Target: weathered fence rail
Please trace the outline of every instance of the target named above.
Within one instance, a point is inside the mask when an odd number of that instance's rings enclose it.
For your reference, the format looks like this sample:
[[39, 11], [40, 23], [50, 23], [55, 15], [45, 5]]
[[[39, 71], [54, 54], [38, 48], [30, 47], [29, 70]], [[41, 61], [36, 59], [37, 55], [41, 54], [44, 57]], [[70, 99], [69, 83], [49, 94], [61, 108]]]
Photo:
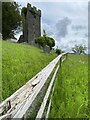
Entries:
[[[47, 105], [47, 107], [46, 117], [47, 116], [48, 116], [50, 109], [51, 101], [48, 99], [50, 99], [50, 95], [52, 91], [54, 83], [55, 78], [58, 70], [61, 65], [61, 64], [67, 57], [67, 53], [63, 53], [61, 54], [52, 61], [43, 69], [35, 76], [30, 80], [23, 86], [19, 89], [13, 94], [8, 98], [0, 104], [0, 119], [4, 119], [4, 120], [8, 118], [23, 118], [23, 119], [28, 117], [29, 116], [30, 118], [30, 114], [34, 113], [32, 112], [35, 108], [35, 104], [38, 103], [35, 101], [38, 101], [37, 98], [38, 95], [41, 94], [42, 94], [43, 101], [42, 99], [41, 104], [38, 102], [39, 104], [38, 110], [36, 110], [37, 112], [34, 117], [35, 118], [42, 118]], [[48, 107], [47, 104], [48, 102], [49, 101]], [[50, 77], [51, 75], [51, 79], [49, 79]], [[62, 57], [65, 56], [64, 58]]]

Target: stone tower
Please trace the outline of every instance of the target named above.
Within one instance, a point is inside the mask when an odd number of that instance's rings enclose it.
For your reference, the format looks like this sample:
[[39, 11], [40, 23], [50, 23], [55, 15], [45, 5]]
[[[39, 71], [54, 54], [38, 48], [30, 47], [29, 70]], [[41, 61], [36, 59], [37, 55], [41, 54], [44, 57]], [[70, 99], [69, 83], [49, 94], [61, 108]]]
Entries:
[[28, 3], [27, 6], [26, 13], [24, 17], [26, 18], [24, 18], [23, 27], [23, 35], [20, 41], [19, 39], [19, 42], [26, 42], [32, 45], [34, 45], [34, 38], [36, 37], [40, 37], [41, 35], [41, 10], [37, 10], [36, 7], [31, 7], [31, 4]]

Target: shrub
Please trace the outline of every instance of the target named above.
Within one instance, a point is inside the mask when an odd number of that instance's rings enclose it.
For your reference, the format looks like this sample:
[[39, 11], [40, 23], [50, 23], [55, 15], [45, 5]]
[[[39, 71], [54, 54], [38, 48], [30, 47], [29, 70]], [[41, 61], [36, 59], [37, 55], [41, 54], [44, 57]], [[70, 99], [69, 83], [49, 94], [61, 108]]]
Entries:
[[80, 45], [74, 45], [76, 46], [72, 48], [72, 51], [77, 54], [85, 54], [85, 52], [87, 48], [86, 46]]
[[55, 46], [55, 42], [54, 39], [47, 36], [43, 36], [35, 38], [35, 43], [38, 43], [40, 46], [45, 47], [43, 46], [48, 45], [50, 48], [51, 50], [53, 46], [54, 47]]
[[62, 53], [63, 52], [59, 49], [56, 49], [56, 54], [58, 55]]
[[43, 36], [35, 38], [35, 43], [37, 43], [41, 46], [44, 47], [46, 44], [45, 38]]

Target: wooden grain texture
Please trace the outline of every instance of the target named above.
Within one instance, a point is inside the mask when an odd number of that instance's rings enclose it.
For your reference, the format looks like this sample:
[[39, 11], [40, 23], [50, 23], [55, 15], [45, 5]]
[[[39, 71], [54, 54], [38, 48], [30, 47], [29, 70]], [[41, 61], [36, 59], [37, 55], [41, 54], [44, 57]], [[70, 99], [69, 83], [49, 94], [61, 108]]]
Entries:
[[61, 54], [52, 61], [49, 63], [51, 64], [49, 64], [36, 75], [23, 86], [19, 89], [13, 94], [8, 98], [0, 104], [0, 116], [1, 116], [0, 118], [2, 118], [4, 114], [5, 117], [5, 113], [7, 115], [10, 115], [12, 119], [13, 118], [22, 118], [23, 116], [31, 105], [34, 100], [42, 88], [46, 82], [48, 78], [54, 69], [56, 65], [62, 56], [66, 54], [67, 53], [63, 53]]
[[[52, 90], [52, 95], [51, 93], [50, 99], [47, 110], [46, 114], [45, 118], [46, 116], [46, 120], [48, 120], [49, 112], [50, 114], [51, 102], [52, 98], [55, 87], [55, 85], [54, 83]], [[57, 78], [56, 79], [57, 81]]]
[[55, 78], [56, 75], [59, 68], [59, 65], [58, 65], [53, 76], [49, 86], [48, 88], [45, 96], [40, 108], [36, 117], [36, 120], [38, 118], [42, 118], [42, 117], [46, 104], [51, 91]]

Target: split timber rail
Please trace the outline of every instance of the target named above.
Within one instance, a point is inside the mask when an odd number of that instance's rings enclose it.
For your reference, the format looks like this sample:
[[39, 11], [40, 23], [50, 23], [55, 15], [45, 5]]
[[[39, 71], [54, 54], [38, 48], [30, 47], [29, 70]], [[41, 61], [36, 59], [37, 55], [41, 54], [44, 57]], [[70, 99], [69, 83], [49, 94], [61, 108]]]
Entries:
[[50, 111], [51, 101], [51, 97], [54, 90], [54, 81], [59, 68], [60, 66], [61, 68], [61, 64], [66, 58], [67, 60], [67, 53], [62, 53], [52, 61], [43, 69], [35, 76], [13, 94], [8, 98], [0, 104], [0, 120], [5, 120], [9, 118], [9, 119], [16, 118], [26, 119], [27, 118], [35, 118], [33, 119], [42, 118], [48, 118], [49, 113]]

